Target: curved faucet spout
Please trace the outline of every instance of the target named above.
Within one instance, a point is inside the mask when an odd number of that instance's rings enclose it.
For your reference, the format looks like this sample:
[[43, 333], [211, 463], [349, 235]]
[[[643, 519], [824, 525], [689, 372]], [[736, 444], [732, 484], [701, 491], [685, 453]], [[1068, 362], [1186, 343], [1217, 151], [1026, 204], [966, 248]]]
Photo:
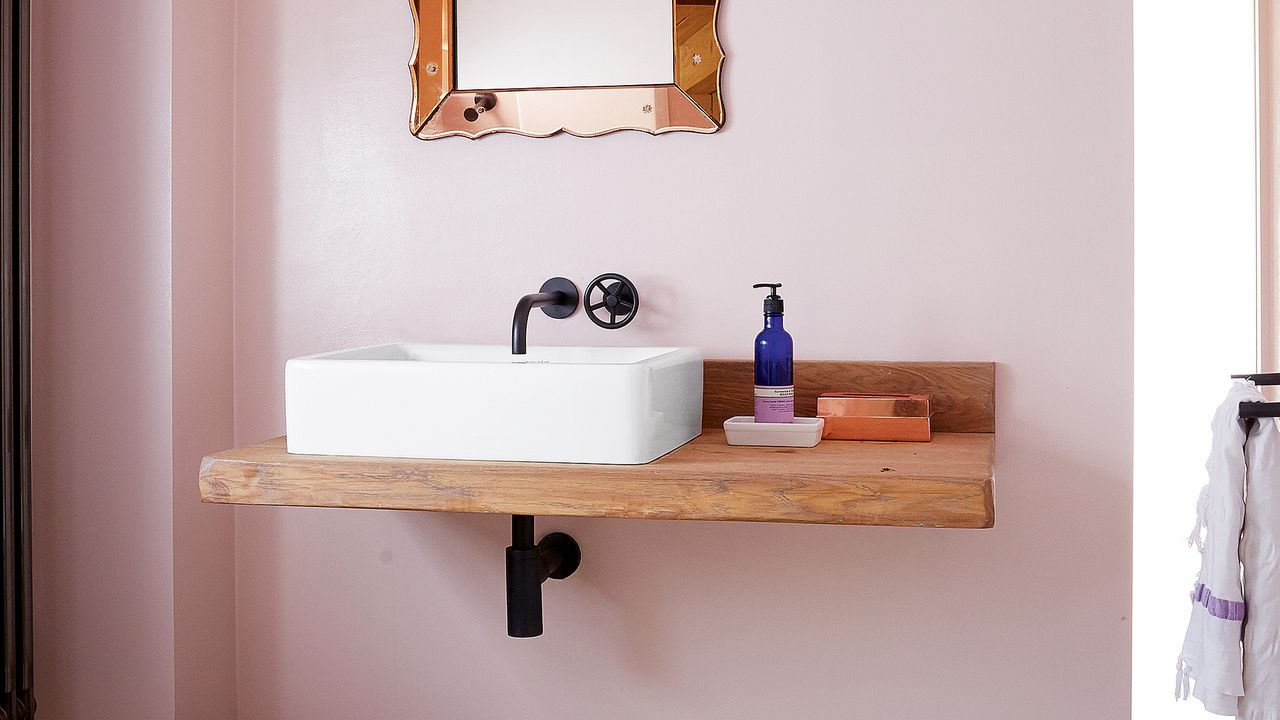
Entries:
[[518, 302], [515, 310], [512, 327], [512, 354], [522, 355], [527, 353], [527, 326], [529, 313], [534, 309], [563, 303], [567, 297], [564, 292], [546, 292], [525, 295]]
[[557, 277], [549, 280], [540, 288], [539, 292], [523, 296], [517, 303], [512, 324], [512, 355], [527, 355], [527, 332], [528, 316], [533, 309], [541, 307], [548, 316], [558, 319], [567, 318], [575, 312], [579, 303], [579, 292], [576, 286], [569, 280]]

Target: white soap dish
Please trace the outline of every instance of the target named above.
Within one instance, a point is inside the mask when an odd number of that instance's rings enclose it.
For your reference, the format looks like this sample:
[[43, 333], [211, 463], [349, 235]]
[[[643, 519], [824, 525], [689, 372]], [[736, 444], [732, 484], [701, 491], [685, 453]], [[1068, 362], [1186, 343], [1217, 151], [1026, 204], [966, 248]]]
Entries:
[[820, 442], [824, 425], [824, 418], [808, 418], [796, 417], [793, 423], [756, 423], [753, 416], [739, 416], [730, 418], [724, 422], [725, 437], [729, 445], [771, 446], [778, 447], [814, 447]]

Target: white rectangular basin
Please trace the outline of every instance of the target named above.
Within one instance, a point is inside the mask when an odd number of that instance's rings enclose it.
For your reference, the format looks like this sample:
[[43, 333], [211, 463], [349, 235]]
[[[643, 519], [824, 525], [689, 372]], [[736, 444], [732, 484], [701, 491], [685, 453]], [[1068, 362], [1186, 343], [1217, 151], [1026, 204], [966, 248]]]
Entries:
[[295, 358], [286, 362], [286, 415], [288, 452], [306, 454], [475, 460], [629, 464], [647, 463], [694, 439], [701, 431], [703, 369], [701, 352], [690, 348], [626, 348], [530, 347], [526, 356], [512, 355], [506, 346], [391, 344]]

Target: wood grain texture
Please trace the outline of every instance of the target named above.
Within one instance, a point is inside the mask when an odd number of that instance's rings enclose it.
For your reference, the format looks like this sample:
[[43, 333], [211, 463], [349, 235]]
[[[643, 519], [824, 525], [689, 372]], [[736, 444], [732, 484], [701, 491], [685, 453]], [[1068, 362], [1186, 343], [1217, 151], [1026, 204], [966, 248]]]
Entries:
[[[794, 364], [795, 408], [797, 416], [815, 416], [817, 395], [826, 392], [904, 393], [932, 395], [932, 426], [934, 433], [993, 433], [995, 429], [995, 364], [986, 362], [869, 362], [847, 361], [799, 361]], [[721, 428], [725, 420], [734, 416], [753, 414], [754, 371], [752, 360], [707, 360], [704, 366], [703, 428]]]
[[829, 441], [811, 449], [732, 447], [726, 444], [721, 430], [709, 430], [692, 442], [649, 465], [627, 466], [417, 460], [289, 455], [282, 438], [205, 457], [199, 482], [205, 502], [591, 517], [752, 521], [983, 529], [994, 525], [992, 487], [994, 435], [981, 433], [939, 434], [931, 443], [872, 443]]

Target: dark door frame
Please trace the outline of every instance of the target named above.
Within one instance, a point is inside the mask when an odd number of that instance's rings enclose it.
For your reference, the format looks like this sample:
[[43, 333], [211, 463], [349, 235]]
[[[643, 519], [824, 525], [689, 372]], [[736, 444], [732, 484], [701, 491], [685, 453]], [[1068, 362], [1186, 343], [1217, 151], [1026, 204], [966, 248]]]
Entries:
[[0, 720], [22, 720], [34, 718], [31, 541], [30, 356], [29, 114], [30, 0], [0, 0], [0, 389], [0, 445], [3, 461], [0, 465], [0, 657], [3, 661], [3, 692], [0, 696]]

